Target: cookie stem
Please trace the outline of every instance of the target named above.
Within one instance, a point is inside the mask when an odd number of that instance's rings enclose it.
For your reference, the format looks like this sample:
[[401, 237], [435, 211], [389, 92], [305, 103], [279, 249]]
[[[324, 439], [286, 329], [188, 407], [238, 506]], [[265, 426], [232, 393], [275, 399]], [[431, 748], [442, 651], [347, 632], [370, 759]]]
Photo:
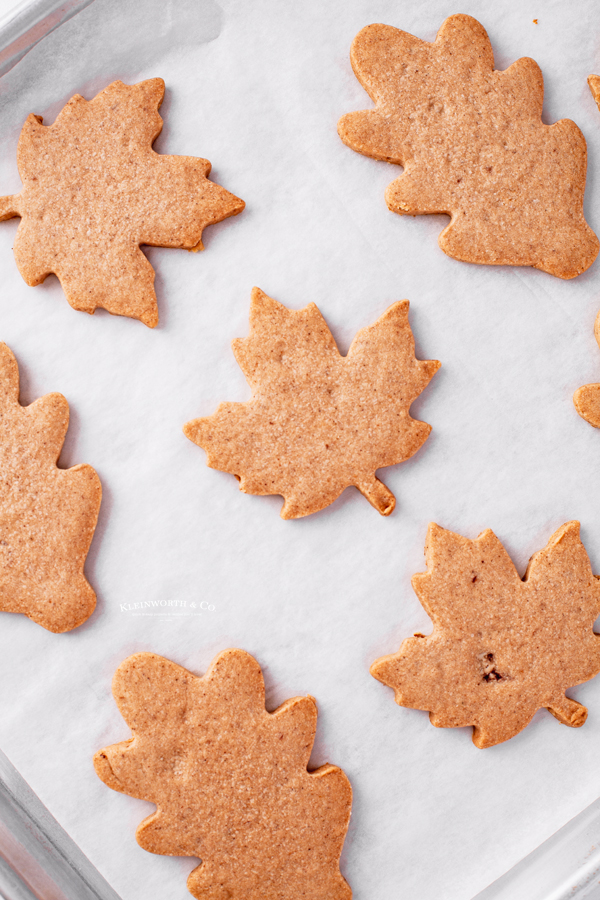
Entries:
[[572, 727], [579, 727], [584, 724], [587, 718], [587, 711], [586, 707], [575, 701], [563, 695], [561, 698], [553, 698], [552, 704], [547, 707], [550, 712], [561, 722]]
[[19, 208], [19, 202], [20, 195], [12, 195], [10, 196], [0, 197], [0, 221], [3, 221], [21, 215]]
[[358, 484], [357, 487], [363, 495], [380, 514], [385, 516], [390, 515], [394, 508], [396, 502], [393, 494], [378, 478], [374, 477], [371, 482]]

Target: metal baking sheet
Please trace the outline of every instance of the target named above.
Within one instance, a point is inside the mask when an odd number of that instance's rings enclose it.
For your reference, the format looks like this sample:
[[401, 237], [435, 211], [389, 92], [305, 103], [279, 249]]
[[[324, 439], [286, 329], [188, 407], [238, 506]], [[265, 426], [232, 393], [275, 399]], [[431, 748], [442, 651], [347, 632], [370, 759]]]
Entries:
[[[577, 386], [600, 379], [600, 354], [592, 332], [600, 301], [600, 262], [571, 283], [531, 270], [459, 264], [436, 246], [446, 217], [401, 218], [387, 211], [382, 194], [398, 168], [357, 155], [340, 143], [335, 126], [341, 114], [370, 105], [348, 62], [350, 42], [362, 26], [380, 20], [431, 41], [446, 16], [458, 11], [472, 14], [488, 28], [499, 69], [526, 55], [540, 63], [545, 79], [544, 121], [574, 118], [589, 143], [586, 219], [600, 231], [600, 115], [585, 83], [589, 73], [600, 72], [600, 7], [592, 0], [572, 4], [470, 0], [457, 9], [442, 1], [362, 0], [290, 2], [225, 0], [95, 0], [42, 38], [0, 78], [0, 194], [19, 191], [15, 154], [20, 127], [31, 111], [50, 123], [74, 92], [89, 98], [109, 83], [162, 76], [168, 84], [157, 151], [210, 158], [214, 179], [248, 203], [242, 215], [206, 230], [204, 254], [153, 248], [146, 251], [155, 269], [161, 324], [152, 332], [137, 321], [71, 310], [55, 277], [32, 289], [20, 279], [11, 252], [17, 221], [0, 224], [0, 336], [18, 357], [24, 402], [60, 390], [71, 404], [71, 425], [60, 464], [92, 463], [101, 477], [105, 497], [86, 572], [98, 594], [98, 610], [84, 626], [67, 635], [51, 635], [21, 616], [0, 616], [0, 746], [40, 799], [122, 900], [186, 898], [185, 877], [198, 861], [149, 855], [135, 844], [134, 830], [153, 805], [111, 792], [95, 776], [90, 759], [98, 748], [129, 736], [109, 691], [114, 668], [131, 652], [150, 649], [202, 674], [217, 651], [237, 645], [253, 653], [264, 668], [270, 709], [293, 695], [311, 693], [319, 703], [319, 727], [311, 764], [337, 763], [351, 778], [356, 801], [341, 866], [357, 900], [383, 900], [393, 896], [469, 900], [476, 895], [513, 900], [538, 897], [513, 879], [538, 864], [529, 857], [508, 883], [506, 873], [539, 847], [600, 797], [600, 679], [570, 692], [591, 711], [583, 729], [568, 729], [541, 710], [527, 729], [508, 743], [481, 752], [472, 745], [469, 730], [434, 730], [425, 713], [395, 707], [391, 692], [369, 677], [369, 663], [430, 623], [410, 587], [410, 576], [424, 569], [423, 546], [429, 520], [473, 538], [488, 526], [502, 539], [520, 571], [560, 524], [577, 517], [595, 571], [600, 573], [600, 434], [577, 416], [571, 398]], [[356, 491], [348, 489], [332, 507], [304, 520], [282, 522], [279, 498], [243, 496], [233, 477], [206, 468], [204, 454], [181, 434], [184, 421], [213, 411], [221, 400], [246, 400], [250, 393], [230, 349], [231, 339], [247, 335], [250, 291], [255, 284], [292, 309], [316, 301], [344, 353], [357, 330], [371, 323], [394, 301], [408, 298], [419, 357], [441, 359], [443, 367], [411, 411], [434, 427], [430, 439], [413, 459], [382, 474], [399, 501], [390, 519], [380, 518]], [[558, 900], [564, 870], [540, 900]]]

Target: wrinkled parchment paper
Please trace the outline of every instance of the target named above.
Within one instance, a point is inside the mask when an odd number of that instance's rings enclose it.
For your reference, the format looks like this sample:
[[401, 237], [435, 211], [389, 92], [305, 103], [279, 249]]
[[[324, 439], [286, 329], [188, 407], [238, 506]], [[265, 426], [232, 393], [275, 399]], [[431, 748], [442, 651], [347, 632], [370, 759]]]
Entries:
[[[157, 150], [211, 159], [214, 179], [247, 202], [245, 213], [206, 230], [203, 254], [151, 248], [161, 320], [156, 330], [99, 311], [92, 317], [70, 309], [54, 276], [35, 289], [20, 280], [11, 252], [17, 219], [0, 225], [0, 336], [18, 357], [24, 403], [58, 390], [70, 401], [71, 424], [60, 464], [92, 463], [101, 477], [105, 497], [86, 572], [98, 594], [98, 610], [84, 626], [67, 635], [51, 635], [20, 615], [0, 615], [0, 745], [52, 812], [124, 900], [185, 900], [185, 877], [197, 861], [154, 856], [137, 847], [133, 830], [154, 806], [110, 791], [94, 775], [91, 756], [98, 748], [130, 736], [110, 693], [113, 670], [131, 652], [151, 649], [202, 675], [216, 652], [235, 645], [254, 653], [264, 669], [270, 709], [296, 694], [314, 694], [321, 713], [312, 764], [338, 763], [352, 780], [356, 802], [341, 865], [357, 900], [468, 900], [600, 795], [600, 677], [570, 692], [591, 711], [583, 729], [568, 729], [542, 710], [519, 737], [486, 751], [475, 749], [468, 729], [435, 730], [424, 712], [398, 708], [391, 692], [368, 675], [369, 663], [430, 623], [410, 587], [410, 576], [424, 569], [423, 546], [429, 520], [470, 537], [491, 526], [521, 570], [561, 523], [577, 517], [595, 571], [600, 573], [600, 434], [577, 416], [571, 398], [577, 386], [600, 379], [600, 354], [592, 333], [600, 299], [600, 263], [570, 283], [531, 269], [482, 267], [450, 260], [436, 244], [447, 217], [402, 218], [387, 211], [382, 194], [399, 169], [356, 154], [339, 141], [335, 125], [341, 114], [371, 105], [349, 66], [349, 45], [362, 26], [380, 20], [432, 41], [445, 16], [461, 11], [479, 17], [491, 36], [498, 69], [525, 55], [537, 59], [545, 76], [545, 122], [573, 117], [589, 142], [586, 218], [600, 232], [600, 115], [586, 85], [587, 74], [600, 71], [600, 9], [594, 1], [448, 2], [222, 0], [97, 0], [43, 41], [0, 81], [0, 194], [19, 190], [15, 151], [21, 124], [31, 111], [50, 123], [74, 92], [89, 98], [109, 83], [162, 76], [168, 86]], [[220, 400], [245, 400], [251, 394], [229, 348], [231, 339], [247, 335], [249, 300], [253, 284], [293, 309], [316, 301], [344, 353], [357, 330], [374, 322], [393, 301], [408, 298], [419, 357], [441, 359], [443, 367], [411, 410], [434, 427], [430, 439], [411, 461], [382, 473], [398, 500], [393, 516], [382, 519], [353, 488], [326, 510], [301, 521], [280, 520], [281, 498], [244, 496], [233, 477], [206, 468], [204, 453], [181, 434], [186, 420], [213, 412]], [[135, 610], [148, 600], [180, 603]]]

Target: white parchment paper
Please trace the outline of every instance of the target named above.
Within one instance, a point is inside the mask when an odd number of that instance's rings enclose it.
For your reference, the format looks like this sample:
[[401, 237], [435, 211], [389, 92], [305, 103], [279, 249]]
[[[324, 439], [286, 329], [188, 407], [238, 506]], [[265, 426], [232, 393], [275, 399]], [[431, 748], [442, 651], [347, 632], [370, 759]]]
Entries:
[[[600, 71], [600, 8], [594, 1], [466, 0], [458, 9], [446, 0], [253, 1], [231, 0], [98, 0], [44, 40], [0, 81], [0, 194], [19, 191], [15, 154], [20, 127], [31, 111], [50, 123], [74, 92], [89, 98], [113, 80], [136, 81], [160, 74], [168, 84], [158, 151], [209, 158], [215, 180], [247, 202], [245, 213], [206, 230], [204, 254], [151, 248], [161, 320], [154, 332], [135, 320], [72, 311], [55, 277], [29, 289], [17, 272], [11, 251], [17, 220], [0, 225], [0, 333], [20, 362], [23, 403], [57, 390], [70, 401], [71, 424], [60, 464], [92, 463], [101, 477], [105, 497], [86, 572], [98, 595], [98, 610], [84, 626], [67, 635], [51, 635], [21, 615], [0, 615], [0, 745], [51, 811], [125, 900], [185, 900], [185, 876], [197, 862], [150, 855], [136, 845], [133, 830], [153, 805], [111, 792], [96, 777], [90, 760], [98, 748], [130, 736], [110, 693], [112, 673], [129, 653], [151, 649], [202, 675], [216, 652], [235, 645], [254, 653], [264, 669], [270, 709], [292, 696], [309, 693], [319, 700], [319, 727], [312, 762], [340, 764], [351, 779], [356, 801], [341, 865], [357, 900], [468, 900], [600, 795], [600, 678], [570, 692], [590, 709], [585, 727], [569, 730], [542, 710], [525, 731], [508, 743], [481, 752], [471, 744], [470, 729], [435, 730], [424, 713], [396, 707], [392, 692], [369, 676], [369, 663], [430, 623], [410, 587], [410, 576], [424, 569], [423, 546], [429, 520], [470, 537], [491, 526], [520, 569], [562, 523], [576, 517], [596, 572], [600, 572], [600, 434], [577, 416], [571, 397], [577, 386], [600, 379], [600, 354], [592, 333], [600, 299], [600, 263], [570, 283], [534, 270], [465, 265], [445, 256], [436, 243], [447, 217], [402, 218], [386, 210], [383, 193], [400, 169], [360, 156], [342, 144], [335, 129], [341, 114], [371, 105], [349, 66], [349, 45], [362, 26], [380, 20], [432, 41], [445, 16], [461, 11], [480, 18], [491, 36], [498, 69], [526, 54], [541, 64], [546, 84], [545, 122], [573, 117], [588, 140], [587, 220], [600, 232], [600, 115], [586, 85], [587, 74]], [[353, 488], [325, 511], [298, 522], [279, 519], [280, 498], [244, 496], [233, 477], [206, 468], [204, 452], [183, 437], [181, 426], [191, 418], [212, 413], [221, 400], [245, 400], [251, 394], [229, 348], [232, 338], [247, 335], [250, 291], [254, 284], [293, 309], [316, 301], [344, 352], [358, 329], [372, 323], [394, 301], [408, 297], [419, 357], [441, 359], [443, 367], [411, 411], [434, 426], [430, 439], [411, 461], [381, 473], [398, 498], [394, 515], [382, 519]], [[186, 602], [186, 607], [136, 611], [130, 608], [145, 600]]]

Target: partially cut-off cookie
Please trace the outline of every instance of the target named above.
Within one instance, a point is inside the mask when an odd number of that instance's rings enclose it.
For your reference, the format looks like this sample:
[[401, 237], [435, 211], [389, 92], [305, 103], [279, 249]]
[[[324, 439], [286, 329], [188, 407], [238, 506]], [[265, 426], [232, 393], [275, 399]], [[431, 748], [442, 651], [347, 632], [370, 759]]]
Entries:
[[[596, 428], [600, 428], [600, 383], [590, 383], [579, 388], [575, 393], [573, 397], [573, 401], [578, 414], [590, 424]], [[600, 312], [596, 318], [595, 327], [595, 336], [600, 347]]]
[[96, 596], [84, 575], [84, 565], [96, 525], [101, 499], [101, 485], [95, 470], [89, 465], [78, 465], [68, 469], [59, 469], [56, 464], [68, 429], [69, 409], [66, 399], [59, 393], [48, 394], [25, 408], [19, 404], [19, 378], [16, 360], [6, 344], [0, 345], [0, 611], [22, 613], [52, 632], [65, 632], [77, 627], [89, 617], [95, 608]]
[[250, 312], [251, 336], [233, 342], [234, 355], [254, 393], [249, 403], [222, 403], [212, 416], [188, 422], [183, 429], [187, 437], [206, 450], [208, 466], [237, 475], [242, 492], [261, 495], [280, 494], [286, 499], [280, 516], [285, 519], [304, 517], [329, 505], [350, 485], [354, 485], [382, 515], [389, 515], [395, 507], [395, 496], [375, 475], [376, 469], [402, 462], [417, 452], [430, 433], [431, 426], [410, 417], [409, 408], [440, 367], [439, 361], [415, 359], [413, 335], [408, 320], [408, 300], [393, 304], [374, 324], [358, 332], [345, 358], [341, 355], [326, 323], [315, 304], [293, 312], [254, 287]]
[[[596, 428], [600, 428], [600, 383], [592, 383], [583, 386], [576, 391], [573, 398], [576, 409], [580, 416]], [[589, 87], [600, 111], [600, 76], [592, 74], [588, 78]], [[595, 327], [595, 334], [596, 340], [600, 347], [600, 312], [596, 318]]]
[[40, 116], [29, 115], [19, 139], [17, 162], [24, 188], [19, 195], [0, 198], [0, 220], [21, 216], [14, 246], [15, 260], [24, 279], [31, 287], [40, 284], [51, 272], [58, 276], [70, 306], [92, 314], [99, 306], [112, 313], [139, 319], [152, 328], [158, 321], [153, 269], [139, 245], [201, 250], [203, 228], [242, 211], [244, 202], [208, 179], [211, 165], [206, 159], [158, 154], [151, 147], [163, 127], [158, 111], [165, 90], [163, 79], [154, 78], [131, 86], [115, 81], [89, 102], [75, 94], [51, 126], [44, 126]]
[[431, 635], [418, 634], [404, 641], [398, 653], [378, 659], [371, 667], [371, 675], [394, 689], [396, 702], [402, 706], [429, 711], [432, 724], [439, 727], [473, 726], [473, 743], [483, 749], [512, 738], [527, 725], [537, 710], [546, 707], [561, 723], [579, 728], [585, 722], [588, 709], [564, 694], [567, 689], [593, 678], [600, 670], [600, 637], [592, 629], [600, 613], [600, 580], [592, 573], [590, 562], [579, 536], [579, 522], [569, 522], [554, 533], [545, 548], [532, 556], [526, 574], [521, 580], [505, 548], [490, 529], [472, 541], [432, 524], [427, 534], [426, 553], [428, 572], [413, 576], [413, 588], [434, 625]]
[[566, 118], [548, 127], [542, 121], [543, 77], [535, 61], [522, 57], [505, 71], [495, 71], [492, 48], [484, 27], [468, 15], [453, 15], [444, 22], [433, 44], [390, 26], [375, 23], [361, 30], [351, 46], [351, 63], [357, 78], [375, 103], [375, 109], [346, 114], [337, 127], [343, 142], [362, 154], [404, 166], [404, 174], [389, 185], [385, 196], [390, 211], [411, 215], [446, 213], [452, 220], [439, 237], [439, 246], [450, 256], [463, 261], [495, 265], [532, 266], [568, 280], [589, 268], [598, 254], [599, 241], [584, 219], [583, 206], [587, 160], [586, 141], [576, 124]]
[[238, 648], [219, 653], [202, 679], [165, 658], [149, 653], [138, 653], [125, 660], [114, 675], [113, 695], [132, 733], [132, 738], [99, 751], [93, 759], [98, 776], [112, 789], [155, 803], [158, 810], [139, 825], [136, 835], [140, 847], [157, 854], [199, 857], [203, 863], [191, 872], [186, 886], [197, 900], [350, 900], [351, 892], [338, 867], [350, 815], [352, 793], [350, 783], [340, 768], [327, 764], [310, 772], [307, 768], [317, 725], [317, 704], [311, 696], [292, 698], [270, 714], [265, 708], [265, 690], [261, 668], [253, 657]]

